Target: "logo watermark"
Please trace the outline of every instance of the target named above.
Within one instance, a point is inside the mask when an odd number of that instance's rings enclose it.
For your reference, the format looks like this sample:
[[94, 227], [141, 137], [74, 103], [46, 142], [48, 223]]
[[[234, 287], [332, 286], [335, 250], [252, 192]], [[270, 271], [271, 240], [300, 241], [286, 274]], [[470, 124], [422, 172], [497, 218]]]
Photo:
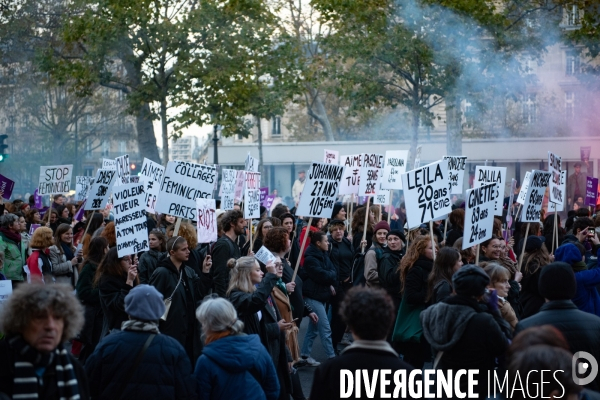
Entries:
[[575, 353], [572, 359], [572, 377], [574, 382], [578, 385], [584, 386], [589, 384], [596, 379], [598, 372], [598, 364], [594, 356], [589, 353], [582, 351], [578, 351], [580, 352]]

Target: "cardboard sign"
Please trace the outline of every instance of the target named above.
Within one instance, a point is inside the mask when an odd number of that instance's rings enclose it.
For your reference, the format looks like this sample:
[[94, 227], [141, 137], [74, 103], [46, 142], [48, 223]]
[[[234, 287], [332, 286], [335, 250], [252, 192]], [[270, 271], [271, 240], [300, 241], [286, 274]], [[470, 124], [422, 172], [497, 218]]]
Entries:
[[416, 149], [415, 164], [413, 169], [416, 169], [420, 167], [422, 150], [422, 145], [418, 145]]
[[344, 167], [339, 165], [319, 163], [313, 162], [310, 168], [303, 195], [300, 200], [296, 214], [307, 217], [324, 218], [330, 218], [332, 213], [333, 209], [343, 176]]
[[527, 194], [530, 179], [531, 173], [532, 172], [527, 171], [523, 180], [519, 194], [516, 201], [520, 204], [523, 205], [525, 202]]
[[2, 198], [7, 200], [11, 197], [14, 187], [15, 182], [8, 178], [0, 174], [0, 189], [3, 193]]
[[534, 170], [531, 174], [527, 193], [520, 220], [522, 222], [540, 222], [540, 213], [546, 188], [549, 183], [551, 175], [550, 172], [544, 171]]
[[260, 197], [261, 204], [262, 204], [268, 195], [269, 189], [268, 187], [262, 187], [264, 188], [260, 188], [261, 198]]
[[[548, 205], [548, 210], [552, 212], [560, 212], [564, 210], [565, 197], [563, 197], [563, 201], [560, 203], [555, 203], [549, 202]], [[560, 184], [560, 189], [562, 193], [566, 193], [566, 187], [567, 173], [566, 169], [561, 171]]]
[[550, 185], [549, 197], [549, 201], [553, 203], [563, 203], [565, 198], [566, 194], [561, 188], [560, 184], [561, 178], [562, 161], [561, 157], [549, 151], [548, 152], [548, 169], [551, 174]]
[[390, 190], [386, 190], [380, 189], [381, 190], [377, 190], [376, 195], [375, 193], [373, 204], [378, 205], [388, 206], [389, 204], [390, 194]]
[[276, 258], [265, 246], [261, 246], [261, 247], [257, 252], [254, 257], [259, 261], [265, 265], [269, 264], [271, 262], [276, 262]]
[[75, 201], [81, 201], [85, 200], [93, 182], [93, 178], [88, 176], [76, 176], [76, 184]]
[[324, 152], [324, 163], [328, 164], [332, 164], [339, 165], [340, 158], [339, 155], [339, 151], [325, 149]]
[[263, 200], [262, 204], [265, 208], [270, 209], [276, 196], [274, 195], [269, 195]]
[[254, 172], [258, 172], [259, 168], [259, 161], [248, 153], [247, 157], [245, 161], [245, 170], [248, 171]]
[[386, 151], [381, 183], [381, 188], [383, 189], [402, 190], [402, 184], [401, 175], [406, 172], [406, 167], [408, 160], [408, 150], [395, 150], [393, 151]]
[[463, 243], [462, 248], [463, 250], [481, 243], [491, 238], [493, 233], [494, 213], [497, 191], [495, 182], [475, 188], [466, 191], [465, 212]]
[[118, 255], [119, 258], [143, 251], [148, 251], [149, 247], [147, 225], [147, 219], [145, 211], [145, 196], [144, 183], [130, 183], [113, 187], [113, 211], [115, 215], [115, 227]]
[[107, 159], [103, 158], [102, 163], [102, 168], [100, 169], [112, 170], [116, 170], [116, 161], [112, 159]]
[[449, 183], [447, 165], [445, 161], [441, 160], [436, 162], [414, 170], [409, 171], [401, 176], [403, 184], [409, 229], [415, 228], [425, 223], [450, 213], [452, 210], [449, 195]]
[[131, 174], [130, 171], [129, 156], [126, 154], [115, 159], [116, 165], [116, 171], [117, 175], [116, 176], [115, 185], [125, 184], [129, 183], [129, 178]]
[[237, 171], [236, 180], [234, 198], [237, 200], [242, 200], [243, 198], [244, 193], [245, 175], [245, 171], [239, 170]]
[[233, 210], [234, 206], [237, 173], [238, 171], [230, 169], [222, 169], [222, 179], [220, 188], [221, 204], [221, 209], [226, 211], [229, 210]]
[[598, 189], [598, 179], [591, 177], [586, 177], [586, 189], [585, 206], [595, 206], [597, 201]]
[[497, 184], [496, 202], [494, 215], [502, 216], [503, 210], [503, 203], [506, 179], [506, 167], [498, 167], [476, 166], [475, 177], [473, 186], [476, 188], [486, 184], [493, 183]]
[[341, 161], [341, 165], [344, 166], [344, 171], [342, 180], [339, 191], [340, 194], [357, 194], [359, 187], [359, 178], [360, 168], [362, 163], [362, 159], [360, 155], [350, 155], [346, 156], [342, 156]]
[[244, 218], [249, 219], [260, 218], [261, 193], [260, 188], [260, 173], [248, 171], [245, 172], [244, 209]]
[[38, 194], [38, 189], [35, 189], [34, 194], [34, 207], [38, 209], [44, 208], [43, 207], [43, 201], [42, 197]]
[[109, 199], [116, 175], [116, 170], [111, 170], [99, 169], [92, 185], [88, 193], [88, 199], [85, 205], [85, 210], [100, 210], [105, 208]]
[[1, 304], [7, 301], [12, 293], [12, 281], [10, 280], [1, 280], [0, 283], [0, 304]]
[[380, 168], [372, 167], [362, 167], [360, 170], [360, 174], [359, 189], [358, 196], [374, 196], [378, 188], [378, 182], [380, 178], [381, 170]]
[[178, 161], [170, 161], [167, 165], [158, 198], [155, 207], [157, 212], [171, 215], [182, 218], [196, 220], [196, 199], [201, 198], [209, 199], [213, 198], [214, 181], [216, 178], [216, 171], [213, 166], [197, 164], [188, 162]]
[[146, 211], [155, 215], [156, 211], [155, 208], [157, 199], [160, 191], [160, 188], [164, 174], [165, 168], [161, 165], [146, 158], [144, 158], [143, 164], [139, 176], [140, 180], [145, 186], [145, 197], [144, 203], [146, 207]]
[[217, 241], [218, 237], [218, 232], [216, 210], [216, 203], [214, 199], [207, 199], [200, 198], [196, 199], [197, 209], [197, 233], [198, 243], [209, 243]]
[[448, 165], [451, 194], [457, 194], [461, 195], [463, 192], [463, 183], [467, 157], [465, 156], [444, 156], [443, 160], [447, 161]]
[[72, 176], [73, 165], [61, 165], [57, 166], [40, 166], [40, 174], [38, 190], [38, 194], [41, 196], [45, 195], [62, 194], [69, 192]]
[[37, 228], [41, 227], [41, 224], [33, 224], [33, 222], [30, 226], [29, 235], [33, 235], [33, 234]]

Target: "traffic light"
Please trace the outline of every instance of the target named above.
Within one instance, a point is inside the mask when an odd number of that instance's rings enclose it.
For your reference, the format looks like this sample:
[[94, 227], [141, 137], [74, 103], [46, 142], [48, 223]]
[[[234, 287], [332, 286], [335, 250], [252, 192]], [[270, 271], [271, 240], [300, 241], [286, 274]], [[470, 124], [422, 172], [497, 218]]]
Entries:
[[4, 134], [5, 135], [0, 135], [0, 162], [2, 162], [6, 160], [8, 156], [8, 154], [6, 154], [6, 151], [8, 147], [4, 142], [8, 137], [8, 135]]

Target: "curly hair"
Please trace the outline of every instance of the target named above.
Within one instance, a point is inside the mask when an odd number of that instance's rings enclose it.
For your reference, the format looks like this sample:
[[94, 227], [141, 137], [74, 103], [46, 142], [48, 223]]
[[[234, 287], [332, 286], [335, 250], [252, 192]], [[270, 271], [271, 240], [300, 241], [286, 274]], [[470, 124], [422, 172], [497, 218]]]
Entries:
[[389, 332], [395, 318], [394, 305], [390, 297], [385, 290], [377, 288], [371, 288], [358, 286], [350, 289], [346, 294], [340, 306], [339, 312], [341, 316], [353, 333], [363, 340], [384, 340]]
[[104, 229], [100, 235], [102, 237], [106, 238], [111, 248], [116, 246], [116, 234], [115, 223], [111, 220], [104, 228]]
[[224, 233], [228, 232], [232, 229], [232, 225], [238, 224], [237, 223], [239, 219], [243, 219], [244, 217], [243, 213], [239, 210], [228, 210], [223, 216], [221, 222], [221, 227]]
[[274, 227], [269, 231], [264, 239], [264, 246], [272, 252], [277, 253], [281, 253], [287, 250], [289, 241], [289, 236], [286, 228], [280, 227]]
[[419, 257], [423, 255], [426, 248], [431, 241], [430, 236], [421, 235], [423, 236], [418, 236], [411, 242], [406, 254], [402, 259], [399, 267], [401, 278], [402, 292], [404, 292], [405, 281], [409, 270], [410, 270]]
[[[194, 249], [197, 245], [197, 231], [195, 227], [190, 223], [182, 222], [178, 231], [178, 235], [184, 238], [187, 242], [190, 250]], [[167, 231], [167, 236], [172, 237], [174, 231], [175, 225], [173, 224], [167, 227], [166, 233]]]
[[50, 247], [54, 244], [53, 237], [52, 229], [47, 227], [40, 227], [35, 230], [32, 236], [31, 240], [29, 244], [31, 248], [42, 249]]
[[[351, 227], [353, 232], [362, 232], [364, 228], [364, 224], [366, 208], [363, 206], [356, 209], [353, 214]], [[367, 225], [367, 232], [372, 232], [374, 223], [370, 220], [370, 216]]]
[[48, 311], [52, 313], [54, 317], [63, 319], [64, 325], [61, 341], [63, 342], [75, 337], [84, 325], [83, 307], [73, 293], [73, 288], [69, 285], [56, 284], [48, 285], [33, 283], [18, 286], [0, 311], [0, 330], [7, 335], [22, 334], [34, 318], [47, 315]]

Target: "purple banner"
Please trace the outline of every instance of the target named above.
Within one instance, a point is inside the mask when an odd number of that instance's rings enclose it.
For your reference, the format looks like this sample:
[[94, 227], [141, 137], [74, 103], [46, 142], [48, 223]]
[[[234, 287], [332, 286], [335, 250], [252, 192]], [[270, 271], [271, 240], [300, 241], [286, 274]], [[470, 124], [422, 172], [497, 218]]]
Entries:
[[40, 224], [31, 224], [29, 232], [29, 235], [33, 235], [34, 231], [42, 225]]
[[74, 220], [78, 221], [82, 221], [84, 216], [85, 209], [85, 205], [87, 200], [87, 197], [82, 203], [79, 209], [75, 215], [74, 218]]
[[7, 200], [11, 197], [15, 182], [4, 176], [0, 174], [0, 191], [2, 191], [3, 192], [2, 197]]
[[260, 203], [268, 210], [269, 210], [276, 196], [274, 195], [269, 195], [265, 197], [265, 199]]
[[263, 203], [268, 195], [268, 191], [269, 191], [268, 187], [264, 187], [259, 189], [260, 191], [260, 200], [261, 204]]
[[38, 195], [38, 190], [37, 188], [34, 192], [34, 207], [40, 210], [44, 207], [43, 206], [42, 196]]
[[586, 177], [587, 179], [586, 186], [586, 190], [585, 205], [588, 206], [596, 206], [598, 190], [598, 178]]

